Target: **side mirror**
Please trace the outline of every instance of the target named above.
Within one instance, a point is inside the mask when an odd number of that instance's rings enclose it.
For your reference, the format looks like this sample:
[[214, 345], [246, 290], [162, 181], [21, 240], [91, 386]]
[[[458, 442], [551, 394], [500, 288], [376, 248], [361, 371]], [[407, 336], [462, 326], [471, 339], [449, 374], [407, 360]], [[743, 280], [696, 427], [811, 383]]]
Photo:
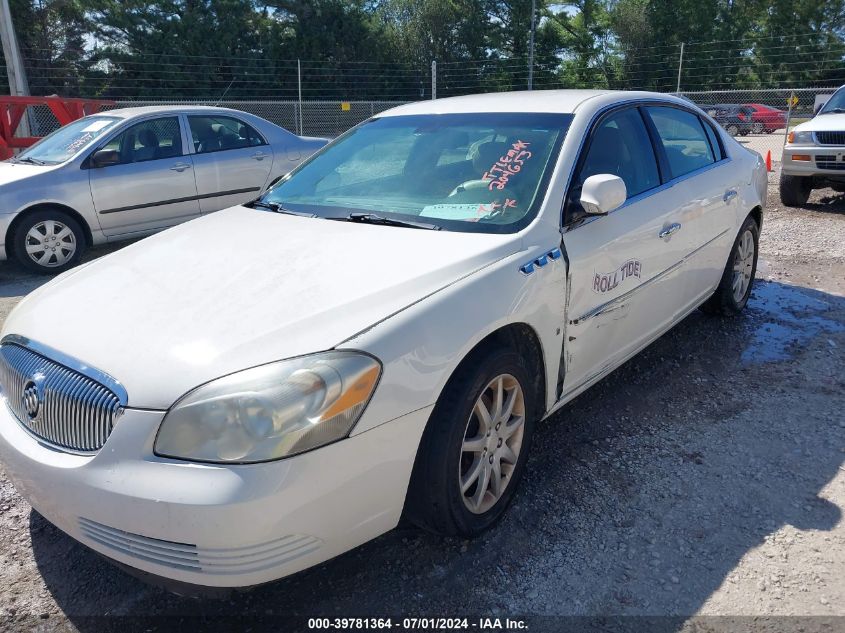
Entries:
[[99, 168], [119, 164], [120, 160], [119, 152], [116, 150], [103, 149], [96, 152], [91, 156], [90, 163], [92, 167]]
[[580, 202], [587, 214], [594, 215], [605, 215], [621, 206], [627, 198], [627, 191], [625, 183], [620, 177], [609, 174], [598, 174], [589, 177], [583, 182], [580, 198]]

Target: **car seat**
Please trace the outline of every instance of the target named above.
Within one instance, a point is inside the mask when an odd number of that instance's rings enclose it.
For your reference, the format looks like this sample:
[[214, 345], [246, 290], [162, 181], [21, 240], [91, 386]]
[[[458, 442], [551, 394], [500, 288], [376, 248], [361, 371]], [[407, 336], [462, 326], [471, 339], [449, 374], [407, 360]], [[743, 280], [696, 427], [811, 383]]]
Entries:
[[138, 142], [142, 146], [134, 150], [133, 158], [134, 162], [138, 162], [150, 160], [157, 158], [157, 154], [159, 147], [159, 139], [154, 130], [147, 128], [140, 131], [138, 135]]

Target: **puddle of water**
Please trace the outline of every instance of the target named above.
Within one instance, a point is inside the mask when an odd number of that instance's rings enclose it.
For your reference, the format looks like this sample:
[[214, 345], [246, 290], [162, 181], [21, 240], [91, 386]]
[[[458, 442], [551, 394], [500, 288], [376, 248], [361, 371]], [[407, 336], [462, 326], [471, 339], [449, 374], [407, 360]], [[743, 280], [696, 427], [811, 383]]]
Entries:
[[741, 359], [744, 363], [762, 363], [790, 359], [793, 348], [805, 346], [820, 334], [845, 332], [845, 324], [830, 312], [837, 310], [845, 310], [845, 299], [816, 290], [757, 279], [748, 307], [754, 315], [763, 318], [756, 327], [748, 346], [743, 352]]

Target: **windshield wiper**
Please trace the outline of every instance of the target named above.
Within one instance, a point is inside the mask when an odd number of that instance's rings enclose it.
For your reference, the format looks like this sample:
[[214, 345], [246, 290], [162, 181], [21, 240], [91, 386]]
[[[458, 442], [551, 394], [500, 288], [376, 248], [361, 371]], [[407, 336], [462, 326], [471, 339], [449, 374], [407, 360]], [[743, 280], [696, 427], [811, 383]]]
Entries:
[[333, 219], [381, 225], [432, 230], [441, 230], [442, 227], [432, 224], [397, 219], [381, 216], [373, 213], [361, 212], [354, 212], [345, 217], [337, 217]]
[[845, 108], [837, 107], [836, 108], [832, 108], [823, 112], [818, 113], [820, 114], [835, 113], [845, 113]]
[[262, 208], [270, 210], [274, 212], [293, 216], [313, 218], [317, 217], [316, 214], [296, 211], [283, 207], [281, 204], [272, 202], [267, 202], [256, 200], [244, 206], [249, 206], [253, 208]]
[[20, 157], [15, 157], [13, 162], [24, 163], [28, 163], [41, 166], [46, 165], [46, 162], [32, 157], [26, 157], [18, 158]]

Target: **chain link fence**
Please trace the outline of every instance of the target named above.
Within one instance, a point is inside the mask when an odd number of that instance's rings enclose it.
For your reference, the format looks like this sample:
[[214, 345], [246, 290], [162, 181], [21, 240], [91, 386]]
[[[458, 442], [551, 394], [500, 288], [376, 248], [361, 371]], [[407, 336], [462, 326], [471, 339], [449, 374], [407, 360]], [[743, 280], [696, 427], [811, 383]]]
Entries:
[[[306, 136], [335, 137], [361, 122], [383, 111], [406, 103], [402, 101], [307, 101], [300, 102], [291, 100], [172, 100], [140, 101], [116, 101], [113, 108], [171, 105], [210, 105], [230, 108], [250, 113], [263, 118], [292, 132]], [[60, 126], [47, 106], [35, 106], [28, 108], [28, 116], [34, 136], [45, 136]]]
[[[740, 142], [765, 157], [771, 152], [772, 163], [780, 162], [787, 129], [812, 117], [817, 103], [830, 96], [834, 88], [815, 88], [694, 91], [676, 93], [702, 108]], [[406, 103], [402, 101], [340, 101], [318, 100], [301, 102], [294, 100], [146, 100], [117, 101], [114, 108], [159, 105], [217, 105], [247, 112], [259, 116], [295, 133], [307, 136], [335, 137], [357, 124], [385, 110]], [[41, 137], [58, 128], [58, 123], [46, 106], [29, 107], [29, 121], [34, 134]]]

